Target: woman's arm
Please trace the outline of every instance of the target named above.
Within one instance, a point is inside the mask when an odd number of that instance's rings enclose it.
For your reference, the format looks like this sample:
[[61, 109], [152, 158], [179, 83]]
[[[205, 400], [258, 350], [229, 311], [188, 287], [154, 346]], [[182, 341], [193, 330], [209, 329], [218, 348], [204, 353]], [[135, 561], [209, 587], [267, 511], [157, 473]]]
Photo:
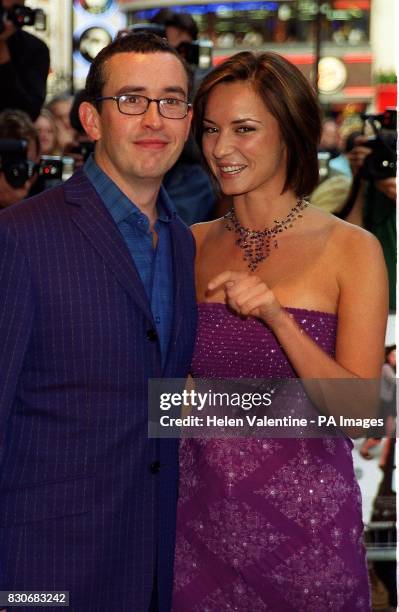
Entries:
[[[340, 241], [337, 251], [345, 253], [325, 273], [335, 274], [339, 289], [338, 322], [335, 360], [326, 354], [299, 326], [292, 317], [279, 303], [274, 294], [258, 276], [240, 272], [224, 272], [210, 282], [208, 288], [214, 290], [223, 284], [228, 305], [242, 315], [259, 317], [272, 330], [285, 352], [293, 368], [301, 379], [316, 379], [320, 381], [328, 379], [379, 379], [381, 371], [387, 314], [387, 275], [380, 245], [374, 237], [363, 230], [352, 228], [344, 232], [345, 238]], [[341, 407], [343, 415], [364, 417], [373, 416], [374, 405], [372, 401], [360, 402], [358, 393], [358, 401], [348, 398]], [[317, 402], [321, 410], [335, 416], [337, 402], [327, 401], [325, 394], [333, 396], [324, 389], [322, 406]], [[370, 384], [374, 390], [372, 394], [378, 395], [378, 385]], [[365, 385], [366, 400], [370, 393], [370, 387]], [[360, 392], [360, 384], [352, 386]], [[339, 385], [335, 385], [336, 393]]]

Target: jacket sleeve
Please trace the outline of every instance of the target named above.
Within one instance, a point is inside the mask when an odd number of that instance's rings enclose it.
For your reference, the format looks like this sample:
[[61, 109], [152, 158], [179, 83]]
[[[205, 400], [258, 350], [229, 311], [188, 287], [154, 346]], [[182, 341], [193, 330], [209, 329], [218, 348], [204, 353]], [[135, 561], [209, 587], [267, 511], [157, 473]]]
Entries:
[[13, 236], [10, 228], [0, 226], [0, 463], [3, 455], [6, 422], [14, 403], [18, 384], [31, 332], [34, 313], [33, 308], [33, 295], [30, 275], [26, 259], [17, 242]]

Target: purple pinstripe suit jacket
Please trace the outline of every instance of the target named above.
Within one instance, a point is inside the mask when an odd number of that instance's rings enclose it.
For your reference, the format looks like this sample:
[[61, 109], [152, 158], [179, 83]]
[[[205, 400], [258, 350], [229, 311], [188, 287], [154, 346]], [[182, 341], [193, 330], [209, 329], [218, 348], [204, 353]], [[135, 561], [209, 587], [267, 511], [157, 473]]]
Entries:
[[[155, 328], [144, 288], [117, 227], [84, 174], [79, 171], [65, 184], [0, 213], [0, 590], [69, 590], [72, 612], [147, 612], [153, 584], [154, 570], [157, 566], [160, 611], [165, 612], [170, 609], [178, 469], [176, 440], [153, 441], [147, 438], [147, 382], [149, 377], [186, 377], [189, 368], [195, 336], [196, 312], [193, 272], [194, 246], [190, 232], [177, 217], [171, 224], [174, 276], [174, 324], [167, 364], [162, 373], [158, 343], [149, 330]], [[161, 465], [159, 472], [150, 467], [157, 460]]]

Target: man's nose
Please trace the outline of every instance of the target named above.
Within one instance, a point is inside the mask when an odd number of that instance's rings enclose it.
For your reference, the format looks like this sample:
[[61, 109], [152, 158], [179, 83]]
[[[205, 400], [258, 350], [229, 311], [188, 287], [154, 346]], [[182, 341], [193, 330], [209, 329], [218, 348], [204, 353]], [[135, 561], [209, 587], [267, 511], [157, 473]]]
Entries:
[[158, 129], [163, 126], [163, 121], [162, 117], [159, 112], [158, 102], [153, 100], [154, 101], [150, 101], [146, 112], [142, 115], [144, 124], [149, 126], [153, 129]]

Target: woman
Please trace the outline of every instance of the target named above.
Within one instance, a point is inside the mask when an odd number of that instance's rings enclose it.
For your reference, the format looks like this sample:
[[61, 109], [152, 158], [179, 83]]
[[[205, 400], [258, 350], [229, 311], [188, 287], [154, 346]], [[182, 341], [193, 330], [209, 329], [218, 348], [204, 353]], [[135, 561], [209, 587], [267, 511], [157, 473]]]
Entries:
[[47, 109], [43, 108], [35, 122], [35, 126], [39, 135], [41, 155], [60, 155], [60, 148], [57, 139], [57, 129], [55, 119], [51, 112]]
[[[379, 378], [387, 313], [386, 273], [380, 247], [372, 235], [311, 206], [304, 198], [314, 189], [318, 179], [317, 148], [320, 132], [319, 109], [313, 91], [298, 69], [276, 54], [243, 52], [231, 58], [205, 77], [194, 103], [195, 135], [208, 165], [225, 195], [233, 197], [233, 210], [223, 218], [193, 227], [197, 248], [197, 291], [199, 306], [199, 330], [192, 371], [196, 378], [268, 378], [339, 379]], [[243, 612], [303, 610], [307, 612], [369, 610], [368, 582], [362, 539], [360, 496], [353, 472], [350, 439], [344, 437], [324, 439], [284, 439], [184, 440], [181, 445], [181, 474], [176, 546], [174, 612], [220, 612], [234, 609]]]

